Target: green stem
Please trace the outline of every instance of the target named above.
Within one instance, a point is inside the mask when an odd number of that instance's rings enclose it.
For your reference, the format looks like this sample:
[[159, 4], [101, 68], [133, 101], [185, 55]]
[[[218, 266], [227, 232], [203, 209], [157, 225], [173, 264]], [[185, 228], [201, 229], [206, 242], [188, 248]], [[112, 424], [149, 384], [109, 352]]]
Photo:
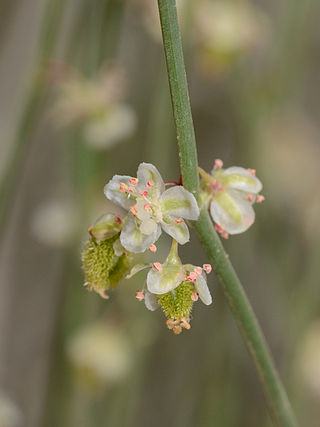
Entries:
[[32, 80], [26, 98], [26, 103], [22, 115], [18, 124], [14, 142], [15, 147], [4, 174], [0, 183], [0, 235], [8, 213], [12, 205], [15, 193], [16, 185], [20, 178], [20, 169], [28, 148], [32, 131], [34, 127], [38, 113], [41, 111], [44, 96], [47, 86], [45, 65], [47, 60], [51, 58], [59, 31], [59, 27], [66, 3], [64, 0], [48, 0], [47, 3], [40, 36], [39, 38], [37, 54], [32, 72]]
[[[296, 426], [296, 422], [283, 386], [276, 370], [269, 350], [260, 327], [242, 286], [214, 229], [207, 211], [203, 208], [198, 220], [193, 223], [194, 227], [203, 246], [212, 264], [214, 270], [221, 284], [229, 305], [235, 317], [250, 353], [253, 359], [260, 378], [273, 419], [278, 426], [291, 427]], [[199, 194], [199, 183], [196, 144], [190, 104], [179, 28], [175, 0], [158, 0], [163, 39], [173, 110], [178, 142], [181, 170], [184, 186], [198, 198]]]

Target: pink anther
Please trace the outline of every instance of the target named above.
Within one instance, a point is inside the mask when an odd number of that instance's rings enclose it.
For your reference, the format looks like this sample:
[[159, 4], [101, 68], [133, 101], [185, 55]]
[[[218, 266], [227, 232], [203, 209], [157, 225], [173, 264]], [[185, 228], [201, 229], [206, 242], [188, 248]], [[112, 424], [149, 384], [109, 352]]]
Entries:
[[184, 222], [182, 218], [176, 218], [175, 221], [176, 224], [180, 224]]
[[249, 173], [253, 176], [256, 176], [256, 170], [255, 169], [251, 169], [249, 168], [247, 169]]
[[252, 194], [248, 194], [247, 199], [251, 204], [253, 201], [253, 195]]
[[160, 272], [162, 271], [162, 267], [161, 263], [157, 262], [155, 262], [154, 264], [153, 262], [152, 268], [154, 271], [158, 271]]
[[212, 268], [211, 264], [203, 264], [203, 268], [207, 274], [210, 274], [212, 270]]
[[120, 216], [115, 216], [114, 219], [116, 223], [121, 224], [122, 224], [122, 220], [121, 220]]
[[262, 203], [265, 199], [266, 198], [262, 195], [258, 195], [256, 199], [257, 204], [258, 203]]
[[136, 178], [130, 178], [129, 180], [130, 184], [133, 184], [131, 185], [136, 186], [138, 182], [138, 179]]
[[202, 274], [202, 268], [198, 266], [194, 269], [194, 271], [198, 276]]
[[148, 183], [146, 184], [148, 189], [150, 189], [154, 186], [154, 182], [151, 180], [146, 182]]
[[141, 290], [137, 290], [136, 293], [136, 295], [135, 296], [138, 301], [140, 301], [144, 300], [144, 294]]
[[137, 215], [137, 211], [135, 207], [135, 205], [131, 206], [130, 209], [131, 213], [135, 216]]
[[193, 292], [191, 296], [192, 301], [196, 302], [196, 300], [197, 302], [199, 297], [197, 292]]
[[120, 183], [120, 192], [126, 192], [128, 187], [127, 186], [127, 185], [121, 182]]
[[151, 244], [149, 248], [149, 250], [153, 253], [154, 253], [158, 250], [157, 249], [156, 245], [152, 244]]
[[220, 159], [215, 159], [214, 165], [214, 169], [221, 169], [223, 166], [223, 161]]

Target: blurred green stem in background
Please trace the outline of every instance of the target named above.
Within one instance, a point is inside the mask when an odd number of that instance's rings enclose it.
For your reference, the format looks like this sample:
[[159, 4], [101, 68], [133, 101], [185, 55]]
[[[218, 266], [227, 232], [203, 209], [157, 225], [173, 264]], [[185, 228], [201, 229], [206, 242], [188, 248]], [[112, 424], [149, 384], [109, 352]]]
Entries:
[[[272, 417], [277, 425], [285, 427], [292, 427], [297, 425], [285, 391], [276, 370], [260, 327], [242, 286], [214, 229], [208, 213], [204, 207], [201, 212], [200, 217], [193, 225], [218, 277], [230, 307], [236, 319], [250, 353], [253, 359], [261, 381], [268, 402]], [[163, 39], [173, 110], [178, 142], [181, 170], [184, 186], [197, 197], [199, 196], [199, 183], [196, 145], [183, 56], [175, 0], [158, 0]]]
[[66, 0], [48, 0], [46, 5], [45, 14], [39, 38], [37, 54], [33, 71], [33, 78], [30, 86], [28, 90], [26, 104], [23, 110], [22, 116], [17, 126], [17, 130], [14, 143], [14, 148], [6, 170], [0, 182], [0, 234], [2, 233], [7, 214], [10, 210], [12, 200], [15, 194], [15, 184], [19, 180], [21, 172], [21, 164], [26, 151], [28, 140], [32, 131], [43, 101], [43, 96], [47, 88], [47, 76], [46, 61], [50, 59], [56, 45], [56, 41], [59, 34], [59, 27], [66, 4]]

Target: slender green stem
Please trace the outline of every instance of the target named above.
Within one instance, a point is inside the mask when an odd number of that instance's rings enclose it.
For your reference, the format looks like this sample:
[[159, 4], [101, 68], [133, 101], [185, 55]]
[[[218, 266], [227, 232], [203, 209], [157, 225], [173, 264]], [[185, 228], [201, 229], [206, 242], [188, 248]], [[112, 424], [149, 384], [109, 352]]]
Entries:
[[[235, 317], [254, 362], [260, 378], [273, 419], [277, 425], [285, 427], [294, 427], [296, 423], [285, 391], [276, 370], [263, 334], [242, 286], [214, 229], [206, 209], [202, 209], [199, 219], [193, 223], [194, 227], [218, 277], [229, 305]], [[158, 0], [164, 47], [175, 123], [179, 149], [181, 170], [184, 186], [197, 197], [199, 196], [199, 183], [196, 145], [183, 56], [181, 40], [179, 30], [175, 0]]]
[[37, 116], [41, 109], [43, 102], [44, 95], [47, 89], [45, 63], [51, 57], [59, 31], [59, 26], [66, 3], [64, 0], [48, 0], [47, 3], [41, 33], [39, 39], [37, 52], [30, 85], [26, 98], [26, 102], [22, 115], [18, 124], [14, 142], [15, 147], [12, 155], [8, 163], [8, 166], [0, 183], [0, 235], [11, 206], [15, 192], [16, 185], [20, 178], [20, 169], [29, 145], [29, 140], [36, 121]]

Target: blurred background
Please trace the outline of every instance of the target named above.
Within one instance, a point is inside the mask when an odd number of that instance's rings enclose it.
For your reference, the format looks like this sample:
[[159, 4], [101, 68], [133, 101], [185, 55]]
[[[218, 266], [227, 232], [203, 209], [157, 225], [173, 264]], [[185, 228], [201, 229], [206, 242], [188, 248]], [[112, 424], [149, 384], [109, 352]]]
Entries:
[[[103, 213], [118, 211], [104, 198], [103, 187], [115, 173], [134, 175], [141, 161], [155, 163], [166, 181], [179, 178], [178, 156], [156, 4], [156, 0], [13, 0], [0, 2], [0, 236], [1, 240], [0, 321], [0, 427], [179, 426], [183, 427], [265, 427], [272, 426], [254, 367], [213, 273], [208, 282], [215, 301], [211, 306], [195, 304], [191, 330], [176, 336], [166, 329], [163, 312], [150, 312], [135, 299], [135, 291], [143, 286], [144, 273], [120, 284], [108, 302], [84, 288], [80, 257], [89, 226]], [[200, 165], [209, 172], [216, 157], [224, 160], [226, 167], [234, 165], [255, 168], [264, 185], [265, 204], [256, 206], [256, 223], [246, 234], [232, 237], [224, 243], [257, 314], [301, 425], [319, 427], [320, 407], [320, 296], [319, 167], [320, 55], [319, 4], [318, 0], [178, 0]], [[202, 265], [207, 260], [194, 234], [190, 243], [179, 250], [184, 262]], [[157, 259], [163, 260], [169, 249], [169, 240], [164, 235], [158, 245]]]

